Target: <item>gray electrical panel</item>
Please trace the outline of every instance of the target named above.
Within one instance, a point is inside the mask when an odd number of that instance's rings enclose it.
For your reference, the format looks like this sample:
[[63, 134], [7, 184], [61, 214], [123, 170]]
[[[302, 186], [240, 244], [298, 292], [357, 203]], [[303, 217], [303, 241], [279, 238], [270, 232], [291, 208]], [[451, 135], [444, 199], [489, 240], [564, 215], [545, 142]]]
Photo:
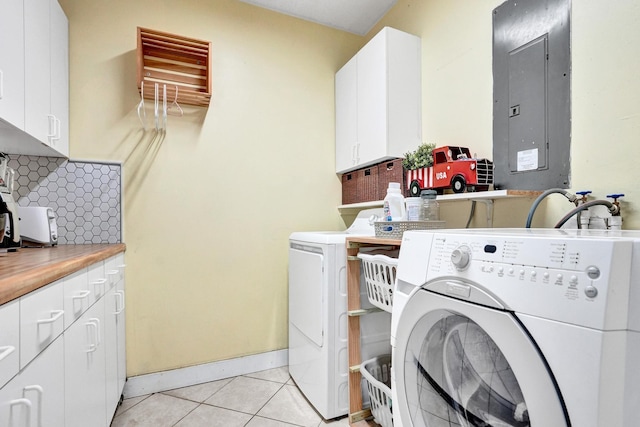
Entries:
[[570, 74], [571, 70], [570, 45], [570, 21], [571, 5], [570, 0], [509, 0], [493, 10], [493, 89], [494, 93], [493, 130], [494, 188], [502, 189], [542, 190], [553, 187], [568, 188], [570, 184], [570, 143], [571, 133]]

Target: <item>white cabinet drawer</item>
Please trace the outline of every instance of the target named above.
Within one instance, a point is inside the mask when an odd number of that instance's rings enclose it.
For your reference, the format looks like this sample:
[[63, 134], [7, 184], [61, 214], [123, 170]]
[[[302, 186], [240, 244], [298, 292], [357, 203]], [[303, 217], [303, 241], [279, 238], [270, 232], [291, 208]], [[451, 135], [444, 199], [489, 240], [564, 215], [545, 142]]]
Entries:
[[8, 381], [18, 373], [19, 369], [19, 301], [16, 300], [0, 306], [0, 388], [5, 385]]
[[62, 281], [58, 281], [34, 291], [20, 299], [20, 367], [23, 368], [58, 336], [62, 333], [64, 328], [63, 287]]
[[91, 304], [97, 301], [104, 296], [108, 288], [107, 279], [105, 273], [104, 262], [100, 261], [92, 265], [88, 268], [88, 290], [92, 292], [91, 297]]
[[88, 283], [87, 270], [84, 269], [64, 278], [64, 327], [67, 328], [83, 314], [89, 307], [92, 301], [92, 293], [89, 289]]

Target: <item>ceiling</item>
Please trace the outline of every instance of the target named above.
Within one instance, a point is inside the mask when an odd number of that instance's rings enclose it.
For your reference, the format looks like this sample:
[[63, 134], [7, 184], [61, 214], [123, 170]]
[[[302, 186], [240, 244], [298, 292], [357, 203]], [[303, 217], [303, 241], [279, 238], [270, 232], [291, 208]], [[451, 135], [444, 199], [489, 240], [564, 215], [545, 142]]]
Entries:
[[366, 35], [371, 29], [398, 0], [240, 0], [240, 1], [320, 24], [359, 35]]

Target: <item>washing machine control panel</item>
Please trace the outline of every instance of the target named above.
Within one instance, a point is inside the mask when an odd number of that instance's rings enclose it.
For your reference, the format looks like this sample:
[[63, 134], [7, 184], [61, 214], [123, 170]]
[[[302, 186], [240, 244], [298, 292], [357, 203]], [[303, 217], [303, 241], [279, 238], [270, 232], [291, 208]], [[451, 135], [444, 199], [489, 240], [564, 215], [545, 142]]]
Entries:
[[[483, 236], [460, 234], [436, 234], [433, 238], [427, 271], [427, 282], [447, 278], [469, 283], [496, 297], [506, 309], [560, 321], [564, 321], [601, 329], [613, 329], [626, 327], [631, 265], [631, 242], [597, 239], [567, 239], [521, 236]], [[460, 298], [460, 294], [450, 296]]]

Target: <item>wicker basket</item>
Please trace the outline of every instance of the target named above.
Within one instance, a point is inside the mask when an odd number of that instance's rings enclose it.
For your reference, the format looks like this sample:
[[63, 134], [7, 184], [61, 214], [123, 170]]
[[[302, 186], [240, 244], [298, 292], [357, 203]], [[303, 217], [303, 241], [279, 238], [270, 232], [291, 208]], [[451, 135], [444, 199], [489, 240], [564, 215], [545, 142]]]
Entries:
[[401, 186], [401, 193], [406, 197], [410, 195], [406, 185], [405, 174], [403, 169], [402, 160], [401, 158], [383, 162], [377, 165], [378, 183], [377, 200], [383, 200], [387, 194], [388, 184], [391, 182], [398, 182]]
[[345, 173], [342, 176], [342, 204], [348, 204], [372, 201], [378, 200], [378, 170], [376, 165]]
[[368, 298], [371, 304], [388, 312], [392, 312], [393, 292], [396, 276], [398, 260], [395, 258], [391, 258], [385, 255], [371, 255], [359, 252], [358, 256], [362, 261], [362, 266], [361, 270], [364, 276]]
[[376, 166], [372, 166], [355, 171], [357, 175], [357, 184], [358, 202], [374, 201], [377, 200], [378, 178], [377, 170]]
[[358, 199], [357, 178], [356, 171], [343, 174], [341, 178], [342, 182], [342, 204], [357, 203]]
[[441, 221], [380, 221], [374, 223], [375, 229], [375, 236], [380, 238], [401, 239], [405, 231], [410, 230], [418, 230], [441, 229], [445, 228], [445, 221], [439, 220]]
[[366, 381], [371, 407], [371, 412], [375, 419], [375, 421], [383, 427], [393, 427], [390, 381], [391, 371], [391, 355], [382, 355], [362, 362], [360, 366], [360, 373]]
[[399, 182], [401, 186], [402, 195], [409, 196], [409, 190], [406, 188], [405, 175], [402, 165], [402, 158], [398, 159], [393, 159], [377, 164], [344, 173], [341, 178], [342, 184], [342, 204], [347, 204], [383, 200], [386, 194], [389, 182]]

